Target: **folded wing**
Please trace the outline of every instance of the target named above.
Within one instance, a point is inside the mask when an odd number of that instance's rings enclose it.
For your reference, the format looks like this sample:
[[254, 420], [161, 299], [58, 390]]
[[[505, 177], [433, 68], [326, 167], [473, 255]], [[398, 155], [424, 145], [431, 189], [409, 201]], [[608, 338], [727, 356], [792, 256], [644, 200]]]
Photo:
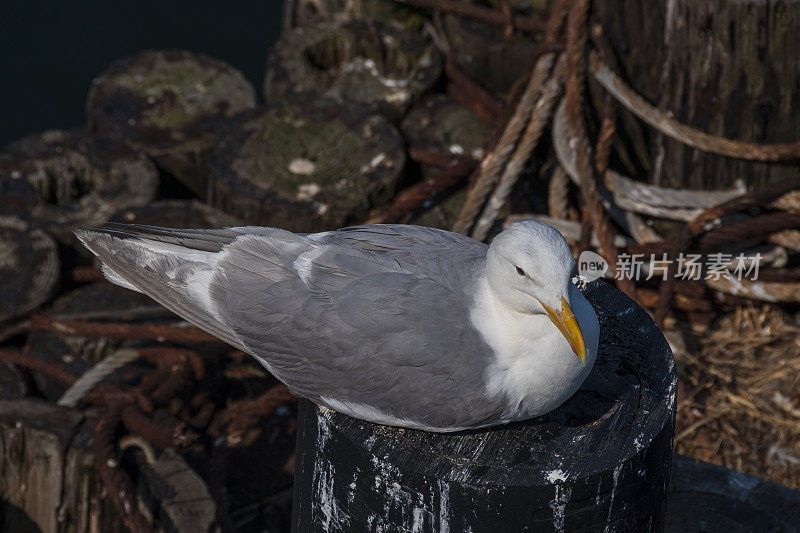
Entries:
[[273, 228], [234, 228], [223, 230], [171, 230], [147, 227], [117, 226], [77, 232], [79, 237], [116, 276], [199, 327], [256, 357], [276, 376], [298, 393], [341, 410], [354, 406], [350, 414], [363, 415], [358, 408], [374, 410], [374, 421], [406, 420], [413, 413], [429, 413], [416, 423], [423, 428], [457, 424], [468, 428], [494, 416], [489, 405], [476, 405], [489, 350], [469, 320], [471, 280], [481, 268], [485, 246], [449, 232], [405, 226], [366, 226], [319, 234], [299, 235]]

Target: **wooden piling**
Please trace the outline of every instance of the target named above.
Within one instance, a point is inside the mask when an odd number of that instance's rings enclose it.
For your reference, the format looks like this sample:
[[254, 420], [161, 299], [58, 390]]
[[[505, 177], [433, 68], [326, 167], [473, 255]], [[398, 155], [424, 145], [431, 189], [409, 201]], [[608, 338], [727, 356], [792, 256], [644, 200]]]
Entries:
[[676, 371], [669, 345], [645, 311], [620, 292], [601, 282], [593, 282], [584, 292], [598, 313], [601, 327], [600, 349], [595, 368], [580, 390], [556, 411], [535, 420], [470, 432], [439, 434], [382, 426], [360, 421], [304, 401], [301, 405], [298, 426], [298, 446], [293, 519], [294, 532], [370, 531], [658, 531], [663, 530], [675, 415]]

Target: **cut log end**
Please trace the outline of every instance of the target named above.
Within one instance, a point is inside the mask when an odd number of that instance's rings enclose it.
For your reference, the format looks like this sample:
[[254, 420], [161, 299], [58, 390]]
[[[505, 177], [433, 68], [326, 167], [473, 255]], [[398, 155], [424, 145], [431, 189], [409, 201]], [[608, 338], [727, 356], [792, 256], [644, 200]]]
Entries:
[[19, 218], [11, 216], [0, 216], [0, 323], [29, 313], [44, 303], [53, 296], [58, 285], [60, 264], [56, 243], [51, 236], [41, 229], [33, 226]]
[[87, 101], [87, 118], [91, 128], [123, 139], [142, 149], [164, 169], [172, 174], [200, 196], [204, 196], [206, 192], [205, 158], [209, 149], [216, 144], [221, 127], [220, 121], [237, 113], [254, 107], [256, 101], [255, 90], [239, 71], [224, 62], [182, 50], [146, 51], [116, 61], [94, 80]]
[[212, 202], [225, 211], [252, 223], [281, 227], [296, 231], [315, 231], [334, 228], [365, 218], [369, 208], [384, 202], [393, 192], [405, 162], [400, 135], [387, 121], [377, 115], [367, 116], [358, 108], [337, 105], [323, 101], [313, 101], [304, 105], [286, 106], [244, 114], [234, 119], [223, 143], [211, 155]]
[[355, 101], [393, 120], [397, 119], [438, 80], [442, 67], [441, 54], [418, 33], [373, 21], [368, 22], [355, 20], [341, 23], [324, 23], [311, 28], [296, 30], [277, 42], [268, 60], [264, 89], [266, 100], [270, 102], [301, 94]]
[[112, 213], [123, 207], [143, 205], [153, 199], [158, 183], [158, 173], [154, 165], [143, 153], [107, 136], [78, 130], [66, 131], [52, 130], [24, 138], [7, 146], [0, 161], [0, 174], [9, 185], [15, 182], [17, 191], [13, 196], [17, 199], [25, 198], [27, 206], [26, 214], [39, 221], [60, 241], [72, 245], [78, 245], [72, 233], [73, 226], [99, 224], [106, 221]]
[[207, 119], [232, 115], [255, 106], [255, 91], [241, 73], [223, 62], [201, 55], [179, 50], [167, 51], [147, 51], [118, 60], [93, 81], [87, 104], [88, 119], [94, 128], [123, 137], [152, 151], [169, 150], [180, 144], [191, 142], [208, 142], [209, 133], [198, 122]]

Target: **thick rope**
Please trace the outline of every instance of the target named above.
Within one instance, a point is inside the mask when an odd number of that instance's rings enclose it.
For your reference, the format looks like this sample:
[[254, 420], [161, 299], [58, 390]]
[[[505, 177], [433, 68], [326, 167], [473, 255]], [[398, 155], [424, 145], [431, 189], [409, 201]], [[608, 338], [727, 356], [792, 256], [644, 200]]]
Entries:
[[756, 161], [773, 162], [800, 158], [800, 141], [792, 143], [760, 144], [737, 141], [728, 139], [702, 132], [678, 121], [649, 103], [632, 89], [593, 51], [590, 55], [590, 71], [594, 78], [620, 103], [642, 120], [658, 131], [675, 140], [696, 149], [732, 158]]
[[[589, 221], [600, 243], [599, 252], [608, 263], [610, 272], [616, 274], [617, 249], [613, 241], [613, 233], [606, 217], [595, 178], [592, 160], [592, 150], [587, 137], [583, 116], [581, 100], [585, 79], [585, 56], [587, 40], [587, 28], [590, 0], [580, 0], [574, 4], [568, 16], [567, 29], [567, 55], [568, 69], [565, 95], [567, 122], [575, 136], [570, 140], [576, 156], [576, 168], [580, 178], [583, 215], [584, 221]], [[619, 280], [619, 288], [635, 300], [635, 285], [632, 279], [623, 278]], [[587, 226], [584, 232], [588, 240], [591, 234]]]
[[557, 165], [552, 175], [548, 184], [548, 211], [550, 216], [556, 219], [569, 219], [569, 179], [562, 165]]
[[138, 350], [122, 349], [114, 352], [99, 362], [86, 372], [71, 385], [58, 401], [58, 405], [68, 407], [75, 407], [84, 396], [88, 392], [109, 375], [121, 367], [139, 358], [139, 354]]
[[[465, 234], [469, 232], [487, 197], [499, 179], [500, 173], [505, 165], [530, 118], [540, 91], [549, 75], [555, 60], [555, 53], [544, 53], [537, 61], [526, 89], [495, 147], [483, 160], [478, 170], [478, 176], [469, 190], [463, 207], [453, 227], [453, 231]], [[570, 3], [565, 0], [560, 0], [554, 9], [549, 19], [545, 37], [545, 44], [553, 44], [562, 30], [563, 21]]]
[[565, 70], [565, 62], [562, 55], [553, 73], [546, 83], [536, 104], [533, 113], [520, 141], [505, 168], [497, 186], [486, 204], [483, 213], [476, 224], [471, 236], [476, 240], [483, 241], [497, 218], [499, 211], [505, 203], [531, 155], [535, 149], [561, 95]]

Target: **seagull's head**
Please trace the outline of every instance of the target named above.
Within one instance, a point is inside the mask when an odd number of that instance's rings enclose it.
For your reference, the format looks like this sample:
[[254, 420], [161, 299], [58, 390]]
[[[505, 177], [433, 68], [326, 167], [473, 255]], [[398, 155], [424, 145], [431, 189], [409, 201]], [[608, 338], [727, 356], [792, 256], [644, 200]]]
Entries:
[[512, 224], [492, 241], [487, 256], [487, 278], [492, 292], [503, 304], [517, 312], [527, 314], [545, 314], [565, 337], [576, 354], [585, 365], [586, 349], [582, 333], [572, 310], [570, 295], [575, 293], [571, 280], [574, 264], [573, 256], [565, 240], [557, 230], [546, 224], [535, 221], [525, 221]]

